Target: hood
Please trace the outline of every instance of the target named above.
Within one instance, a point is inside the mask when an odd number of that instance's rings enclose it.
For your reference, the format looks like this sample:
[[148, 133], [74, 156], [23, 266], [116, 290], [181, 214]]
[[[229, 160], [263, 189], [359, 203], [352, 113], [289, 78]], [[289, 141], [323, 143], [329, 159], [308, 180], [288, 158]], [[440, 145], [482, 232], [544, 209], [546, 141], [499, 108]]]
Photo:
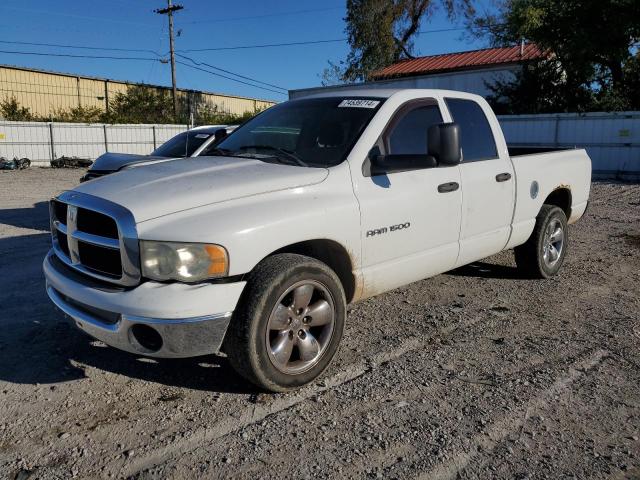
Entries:
[[142, 166], [138, 168], [125, 170], [81, 184], [73, 190], [103, 198], [128, 208], [138, 222], [193, 208], [250, 196], [321, 183], [328, 175], [328, 170], [324, 168], [310, 168], [269, 163], [249, 158], [227, 157], [200, 157], [174, 160]]
[[109, 152], [98, 157], [92, 165], [89, 171], [95, 171], [110, 172], [117, 171], [123, 167], [135, 164], [139, 164], [151, 161], [163, 160], [167, 158], [148, 155], [128, 154], [120, 153], [113, 153]]

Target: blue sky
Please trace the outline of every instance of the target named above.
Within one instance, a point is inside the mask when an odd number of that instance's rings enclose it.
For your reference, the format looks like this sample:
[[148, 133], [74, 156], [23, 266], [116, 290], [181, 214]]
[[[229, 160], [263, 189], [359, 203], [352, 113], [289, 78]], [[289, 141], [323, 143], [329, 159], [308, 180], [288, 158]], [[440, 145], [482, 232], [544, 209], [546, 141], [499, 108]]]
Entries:
[[[319, 85], [321, 73], [329, 60], [338, 61], [345, 58], [348, 52], [348, 44], [344, 41], [313, 45], [192, 52], [184, 51], [191, 49], [228, 47], [344, 38], [345, 1], [336, 0], [317, 1], [305, 0], [276, 0], [265, 2], [246, 0], [177, 0], [186, 8], [175, 15], [175, 29], [181, 33], [176, 40], [176, 49], [195, 60], [284, 88], [301, 88]], [[169, 50], [167, 16], [155, 14], [153, 9], [166, 6], [166, 0], [113, 0], [97, 1], [3, 0], [0, 5], [0, 51], [11, 51], [84, 55], [157, 58], [153, 53], [142, 51], [104, 51], [5, 43], [1, 41], [43, 43], [91, 47], [149, 50], [164, 54]], [[156, 61], [96, 59], [22, 55], [0, 52], [0, 64], [18, 65], [71, 73], [170, 86], [170, 66]], [[243, 84], [178, 65], [177, 80], [179, 87], [205, 90], [267, 99], [282, 100], [287, 96]], [[415, 53], [424, 55], [468, 50], [485, 47], [485, 42], [466, 38], [463, 30], [419, 35], [415, 42]], [[423, 23], [421, 30], [433, 30], [460, 27], [461, 23], [450, 22], [442, 12], [436, 12], [434, 16]]]

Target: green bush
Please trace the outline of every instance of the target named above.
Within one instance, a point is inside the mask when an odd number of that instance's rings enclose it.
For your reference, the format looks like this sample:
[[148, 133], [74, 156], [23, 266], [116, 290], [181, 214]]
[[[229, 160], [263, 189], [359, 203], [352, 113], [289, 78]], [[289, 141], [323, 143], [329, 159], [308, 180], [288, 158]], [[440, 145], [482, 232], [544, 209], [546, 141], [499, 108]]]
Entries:
[[126, 93], [118, 92], [109, 102], [109, 110], [105, 111], [95, 106], [79, 106], [66, 109], [54, 109], [48, 116], [40, 116], [32, 114], [29, 108], [21, 106], [17, 99], [13, 97], [0, 101], [0, 118], [15, 121], [50, 121], [84, 123], [139, 124], [189, 124], [193, 113], [193, 120], [196, 125], [215, 124], [239, 124], [256, 115], [262, 110], [247, 111], [240, 115], [219, 111], [217, 105], [213, 105], [206, 102], [202, 95], [196, 92], [190, 92], [179, 98], [178, 107], [178, 119], [174, 118], [172, 97], [169, 91], [152, 88], [141, 85], [135, 85], [129, 87]]
[[0, 117], [6, 120], [15, 121], [29, 121], [34, 119], [33, 115], [31, 113], [29, 108], [21, 106], [15, 97], [11, 97], [0, 101]]

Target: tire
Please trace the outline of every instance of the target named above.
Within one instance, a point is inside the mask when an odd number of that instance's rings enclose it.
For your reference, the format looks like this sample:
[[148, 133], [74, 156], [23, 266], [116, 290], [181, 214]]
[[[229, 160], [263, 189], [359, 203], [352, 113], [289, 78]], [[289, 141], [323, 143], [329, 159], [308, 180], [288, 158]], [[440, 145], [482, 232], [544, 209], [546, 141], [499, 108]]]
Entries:
[[569, 237], [568, 232], [567, 218], [563, 210], [556, 206], [544, 204], [536, 218], [536, 222], [533, 232], [525, 244], [519, 246], [514, 249], [516, 263], [519, 270], [526, 276], [532, 278], [549, 278], [557, 274], [563, 263], [566, 255]]
[[234, 313], [225, 338], [224, 349], [233, 368], [242, 376], [260, 388], [275, 392], [283, 392], [295, 389], [311, 382], [323, 373], [337, 352], [342, 335], [346, 316], [346, 302], [344, 290], [336, 274], [326, 264], [309, 257], [293, 254], [279, 254], [266, 258], [249, 274], [247, 284]]

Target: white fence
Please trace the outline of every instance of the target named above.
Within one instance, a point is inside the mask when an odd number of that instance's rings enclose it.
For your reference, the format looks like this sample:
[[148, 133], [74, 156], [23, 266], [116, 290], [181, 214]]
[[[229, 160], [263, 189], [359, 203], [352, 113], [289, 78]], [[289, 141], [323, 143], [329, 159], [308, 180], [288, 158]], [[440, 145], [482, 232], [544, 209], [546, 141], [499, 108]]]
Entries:
[[592, 161], [594, 177], [640, 180], [640, 111], [607, 113], [518, 115], [498, 117], [509, 145], [530, 146], [573, 147], [585, 147]]
[[[499, 120], [509, 144], [525, 146], [578, 147], [586, 148], [593, 162], [594, 176], [635, 180], [640, 180], [640, 112], [617, 112], [613, 113], [555, 114], [500, 116]], [[0, 121], [0, 155], [7, 158], [24, 157], [31, 159], [33, 165], [48, 166], [51, 159], [65, 155], [93, 159], [107, 151], [146, 154], [173, 136], [185, 130], [186, 125], [125, 125], [19, 122]]]
[[30, 159], [35, 166], [49, 166], [52, 159], [64, 156], [75, 156], [93, 160], [107, 151], [125, 153], [148, 154], [170, 138], [187, 129], [187, 125], [109, 124], [98, 124], [23, 122], [0, 121], [0, 156], [10, 159], [26, 157]]

